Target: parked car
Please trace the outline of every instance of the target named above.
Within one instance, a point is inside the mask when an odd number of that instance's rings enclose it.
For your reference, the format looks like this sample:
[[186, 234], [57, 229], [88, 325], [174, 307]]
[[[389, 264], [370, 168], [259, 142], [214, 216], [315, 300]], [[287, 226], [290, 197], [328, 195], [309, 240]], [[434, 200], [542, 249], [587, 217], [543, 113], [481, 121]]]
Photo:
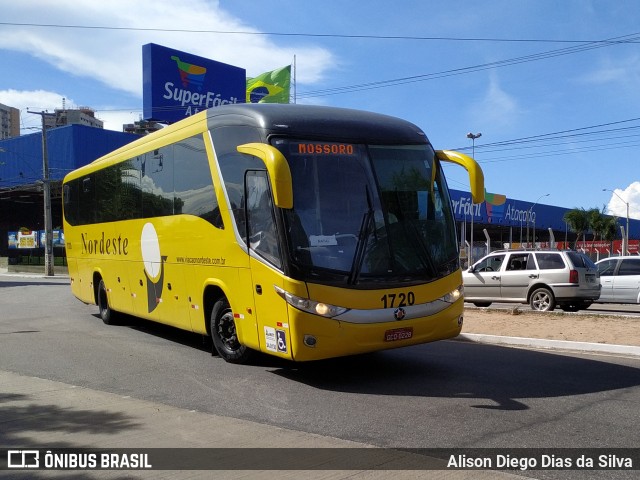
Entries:
[[529, 303], [533, 310], [544, 311], [551, 311], [557, 306], [566, 311], [575, 311], [587, 308], [600, 297], [601, 287], [598, 278], [598, 268], [586, 255], [573, 251], [539, 251], [513, 250], [511, 251], [496, 251], [486, 256], [471, 266], [463, 275], [465, 301], [473, 303], [477, 306], [488, 306], [493, 302]]
[[612, 257], [595, 262], [600, 275], [601, 295], [597, 301], [600, 303], [627, 303], [636, 304], [640, 303], [640, 256], [622, 256], [620, 257]]

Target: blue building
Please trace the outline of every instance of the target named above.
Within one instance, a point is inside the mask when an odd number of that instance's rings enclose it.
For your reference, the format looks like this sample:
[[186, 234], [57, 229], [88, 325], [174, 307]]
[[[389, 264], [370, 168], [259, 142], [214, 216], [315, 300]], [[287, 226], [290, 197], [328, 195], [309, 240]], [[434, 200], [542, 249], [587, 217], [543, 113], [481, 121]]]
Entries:
[[[43, 145], [41, 132], [0, 140], [0, 256], [9, 256], [8, 232], [17, 231], [22, 228], [30, 230], [44, 230], [43, 180]], [[106, 130], [76, 124], [46, 130], [52, 205], [52, 222], [54, 230], [62, 227], [61, 182], [66, 173], [91, 162], [101, 156], [138, 138], [137, 135]]]
[[[471, 205], [471, 193], [452, 189], [451, 194], [452, 206], [458, 226], [458, 230], [461, 240], [461, 248], [470, 248], [471, 238], [471, 231], [473, 231], [473, 259], [477, 260], [486, 253], [487, 234], [490, 249], [525, 246], [532, 248], [538, 246], [543, 248], [554, 246], [561, 248], [575, 248], [576, 235], [564, 220], [564, 215], [571, 209], [507, 198], [503, 195], [487, 193], [484, 203]], [[619, 254], [621, 241], [611, 243], [593, 244], [593, 242], [583, 245], [586, 253]], [[640, 236], [640, 220], [629, 219], [630, 252], [635, 254], [638, 250], [638, 240]], [[618, 218], [618, 224], [626, 227], [626, 219]], [[618, 230], [618, 238], [621, 239], [621, 232]], [[591, 239], [594, 235], [588, 235], [586, 239]]]

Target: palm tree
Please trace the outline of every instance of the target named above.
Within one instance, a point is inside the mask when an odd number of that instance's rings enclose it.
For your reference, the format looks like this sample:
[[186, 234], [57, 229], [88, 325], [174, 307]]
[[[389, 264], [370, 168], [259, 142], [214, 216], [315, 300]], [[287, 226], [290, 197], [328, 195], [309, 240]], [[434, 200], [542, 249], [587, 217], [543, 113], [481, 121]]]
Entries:
[[580, 207], [567, 211], [563, 217], [563, 218], [573, 232], [577, 234], [576, 243], [575, 245], [576, 249], [581, 236], [584, 238], [586, 232], [589, 228], [590, 224], [589, 217], [589, 213], [584, 208]]
[[599, 235], [602, 240], [602, 231], [604, 227], [604, 213], [596, 208], [590, 208], [587, 212], [587, 217], [589, 220], [589, 227], [593, 233], [593, 239], [597, 240]]
[[618, 217], [607, 216], [605, 222], [603, 226], [603, 236], [602, 238], [609, 241], [613, 241], [617, 236], [619, 228], [618, 221]]

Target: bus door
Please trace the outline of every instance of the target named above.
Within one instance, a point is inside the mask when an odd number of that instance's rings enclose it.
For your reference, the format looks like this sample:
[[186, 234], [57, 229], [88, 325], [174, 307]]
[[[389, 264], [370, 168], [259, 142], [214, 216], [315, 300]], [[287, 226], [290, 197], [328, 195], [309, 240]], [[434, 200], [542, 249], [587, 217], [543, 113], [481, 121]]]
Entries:
[[245, 178], [245, 204], [247, 215], [247, 243], [249, 247], [252, 284], [257, 320], [259, 342], [262, 349], [274, 354], [291, 359], [292, 355], [288, 320], [287, 305], [275, 290], [275, 286], [283, 287], [283, 276], [279, 271], [282, 267], [282, 256], [283, 248], [279, 245], [272, 198], [266, 171], [247, 171]]

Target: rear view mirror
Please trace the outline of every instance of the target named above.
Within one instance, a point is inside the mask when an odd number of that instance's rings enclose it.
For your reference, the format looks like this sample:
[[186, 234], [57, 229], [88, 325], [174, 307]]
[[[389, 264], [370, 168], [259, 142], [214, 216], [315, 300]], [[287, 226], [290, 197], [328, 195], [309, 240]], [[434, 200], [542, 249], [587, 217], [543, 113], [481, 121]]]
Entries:
[[293, 191], [291, 174], [288, 163], [280, 151], [270, 145], [258, 143], [249, 143], [237, 147], [237, 152], [248, 154], [260, 158], [264, 163], [268, 172], [274, 199], [274, 202], [277, 207], [288, 209], [293, 208]]
[[466, 155], [459, 152], [446, 150], [437, 150], [436, 154], [439, 160], [457, 164], [466, 169], [468, 173], [470, 182], [470, 187], [473, 203], [482, 203], [484, 200], [484, 177], [482, 169], [474, 159]]

